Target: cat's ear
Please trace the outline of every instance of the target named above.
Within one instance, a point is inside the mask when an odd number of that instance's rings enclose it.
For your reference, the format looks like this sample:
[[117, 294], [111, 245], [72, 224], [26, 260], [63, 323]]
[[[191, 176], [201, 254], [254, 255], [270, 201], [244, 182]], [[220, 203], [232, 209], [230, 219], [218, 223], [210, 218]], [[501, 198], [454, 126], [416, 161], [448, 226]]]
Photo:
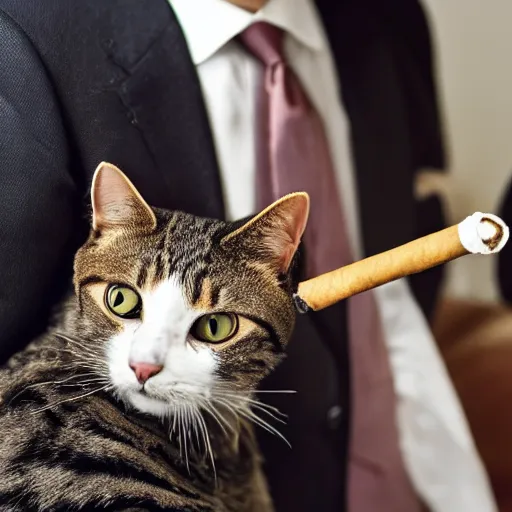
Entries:
[[309, 213], [309, 196], [301, 191], [283, 197], [268, 207], [241, 227], [222, 238], [221, 245], [241, 244], [256, 252], [273, 264], [277, 272], [284, 273], [288, 271], [305, 229]]
[[137, 227], [151, 230], [156, 227], [156, 218], [154, 213], [125, 174], [112, 164], [101, 162], [94, 173], [91, 190], [91, 199], [93, 211], [93, 229], [100, 232], [109, 229], [127, 227]]

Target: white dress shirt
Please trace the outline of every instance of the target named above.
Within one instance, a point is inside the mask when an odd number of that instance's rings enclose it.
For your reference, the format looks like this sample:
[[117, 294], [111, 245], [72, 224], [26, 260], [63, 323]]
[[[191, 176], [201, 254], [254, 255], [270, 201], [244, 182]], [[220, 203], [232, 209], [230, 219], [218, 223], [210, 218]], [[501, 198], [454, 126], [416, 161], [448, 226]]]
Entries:
[[[339, 192], [344, 206], [351, 246], [356, 257], [363, 257], [358, 219], [357, 192], [353, 172], [349, 134], [349, 122], [340, 97], [338, 79], [327, 39], [318, 14], [312, 0], [271, 0], [258, 12], [253, 14], [222, 0], [169, 0], [183, 29], [193, 61], [197, 69], [213, 134], [221, 175], [227, 218], [236, 219], [255, 213], [255, 120], [256, 92], [263, 69], [261, 63], [233, 39], [254, 21], [262, 20], [280, 27], [285, 31], [285, 55], [324, 121], [336, 172]], [[397, 416], [403, 456], [414, 486], [433, 512], [492, 512], [496, 510], [485, 473], [476, 451], [462, 410], [425, 319], [404, 279], [375, 289], [388, 347], [398, 401]]]

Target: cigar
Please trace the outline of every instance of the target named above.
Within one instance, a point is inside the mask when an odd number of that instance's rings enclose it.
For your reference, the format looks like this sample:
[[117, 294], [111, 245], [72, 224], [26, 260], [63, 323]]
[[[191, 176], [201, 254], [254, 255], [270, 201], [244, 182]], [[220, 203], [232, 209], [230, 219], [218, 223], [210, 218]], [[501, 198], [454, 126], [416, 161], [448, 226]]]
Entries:
[[496, 215], [476, 212], [458, 224], [382, 253], [367, 258], [300, 283], [294, 298], [297, 310], [301, 313], [320, 310], [355, 295], [409, 275], [418, 273], [468, 254], [493, 254], [499, 252], [507, 242], [509, 237], [509, 227]]

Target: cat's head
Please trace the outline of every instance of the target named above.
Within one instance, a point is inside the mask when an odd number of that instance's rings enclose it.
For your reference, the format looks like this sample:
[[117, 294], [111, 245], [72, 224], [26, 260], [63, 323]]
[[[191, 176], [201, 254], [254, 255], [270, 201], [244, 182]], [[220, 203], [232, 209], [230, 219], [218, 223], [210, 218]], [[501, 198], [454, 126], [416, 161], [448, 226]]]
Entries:
[[281, 359], [294, 325], [295, 316], [291, 290], [290, 267], [307, 222], [309, 200], [307, 194], [297, 193], [284, 197], [244, 224], [199, 218], [182, 212], [173, 212], [151, 208], [121, 171], [109, 164], [101, 164], [96, 171], [92, 186], [93, 223], [90, 238], [76, 255], [74, 282], [77, 300], [74, 324], [76, 337], [87, 342], [87, 358], [95, 357], [94, 368], [106, 377], [114, 394], [141, 412], [165, 416], [181, 405], [193, 403], [198, 406], [214, 397], [220, 400], [234, 394], [253, 390]]

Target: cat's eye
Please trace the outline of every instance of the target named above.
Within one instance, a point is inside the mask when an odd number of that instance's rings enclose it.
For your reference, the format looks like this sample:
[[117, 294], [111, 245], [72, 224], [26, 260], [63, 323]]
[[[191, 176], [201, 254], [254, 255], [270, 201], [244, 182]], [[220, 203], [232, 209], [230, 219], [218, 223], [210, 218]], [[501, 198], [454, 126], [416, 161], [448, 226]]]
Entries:
[[238, 326], [238, 320], [235, 314], [221, 313], [216, 314], [209, 314], [202, 317], [195, 323], [192, 329], [192, 334], [199, 340], [211, 343], [220, 343], [228, 340], [237, 332]]
[[128, 286], [118, 284], [109, 286], [106, 292], [105, 299], [106, 305], [111, 312], [120, 317], [129, 319], [138, 318], [140, 317], [142, 302], [138, 293]]

